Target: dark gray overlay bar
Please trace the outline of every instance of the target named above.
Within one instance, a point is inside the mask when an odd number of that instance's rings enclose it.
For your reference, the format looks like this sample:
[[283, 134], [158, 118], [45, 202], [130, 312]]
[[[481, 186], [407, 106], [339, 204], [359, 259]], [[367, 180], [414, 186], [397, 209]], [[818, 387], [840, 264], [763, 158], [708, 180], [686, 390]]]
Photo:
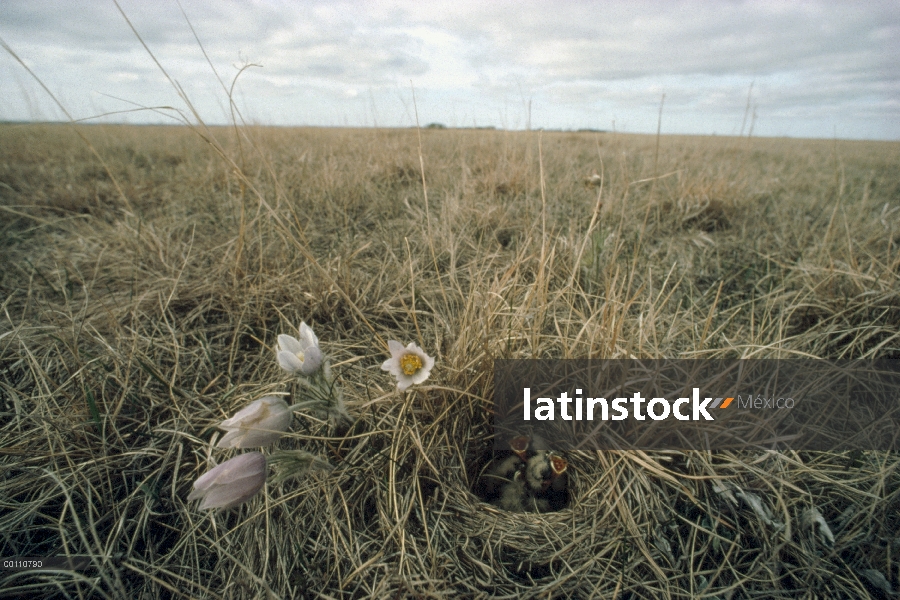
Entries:
[[862, 450], [900, 451], [900, 360], [854, 361], [797, 360], [590, 360], [495, 360], [495, 440], [499, 451], [517, 434], [546, 439], [557, 450], [629, 449], [662, 450], [786, 449], [836, 452]]

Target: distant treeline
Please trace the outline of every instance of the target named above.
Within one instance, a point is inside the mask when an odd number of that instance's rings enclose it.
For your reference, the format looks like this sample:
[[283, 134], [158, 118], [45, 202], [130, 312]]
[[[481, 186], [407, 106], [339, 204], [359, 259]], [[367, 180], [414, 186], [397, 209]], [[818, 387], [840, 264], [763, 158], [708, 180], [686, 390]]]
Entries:
[[[453, 129], [476, 130], [499, 130], [496, 126], [479, 126], [468, 127], [464, 126], [458, 127], [449, 127], [442, 123], [433, 122], [425, 126], [426, 129]], [[610, 130], [589, 128], [580, 128], [576, 130], [566, 129], [546, 129], [545, 127], [544, 131], [564, 132], [589, 133], [608, 133]]]

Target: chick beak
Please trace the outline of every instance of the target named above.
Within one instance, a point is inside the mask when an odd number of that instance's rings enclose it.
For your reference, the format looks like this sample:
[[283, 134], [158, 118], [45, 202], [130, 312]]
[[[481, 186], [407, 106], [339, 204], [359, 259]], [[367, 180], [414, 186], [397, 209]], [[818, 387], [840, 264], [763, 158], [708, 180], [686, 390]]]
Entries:
[[509, 443], [511, 449], [522, 461], [526, 461], [526, 453], [530, 444], [531, 440], [528, 436], [521, 435], [513, 438]]
[[563, 492], [567, 487], [567, 477], [566, 473], [568, 465], [567, 461], [562, 457], [554, 454], [549, 457], [550, 469], [550, 479], [548, 483], [554, 492]]
[[549, 458], [552, 474], [553, 477], [557, 477], [561, 475], [566, 472], [568, 464], [566, 460], [562, 457], [557, 455], [551, 455]]

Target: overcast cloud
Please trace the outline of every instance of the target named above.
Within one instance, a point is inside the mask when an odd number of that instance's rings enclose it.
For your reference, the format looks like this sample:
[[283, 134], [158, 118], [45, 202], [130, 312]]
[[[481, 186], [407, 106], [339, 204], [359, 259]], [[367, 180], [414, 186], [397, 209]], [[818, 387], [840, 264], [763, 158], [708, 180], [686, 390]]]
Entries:
[[[900, 1], [882, 2], [494, 2], [345, 2], [209, 1], [182, 0], [184, 9], [219, 76], [229, 86], [242, 65], [256, 63], [239, 77], [234, 99], [249, 122], [279, 125], [414, 126], [411, 84], [415, 90], [420, 123], [511, 128], [613, 129], [630, 132], [655, 132], [661, 95], [665, 94], [663, 133], [740, 134], [749, 88], [755, 112], [753, 135], [900, 140]], [[0, 35], [78, 119], [143, 106], [186, 108], [111, 1], [3, 0], [0, 4]], [[120, 0], [121, 7], [164, 68], [183, 88], [206, 122], [228, 122], [227, 96], [215, 77], [176, 2]], [[62, 113], [16, 61], [4, 52], [0, 58], [0, 120], [61, 119]], [[163, 114], [143, 110], [107, 116], [106, 121], [167, 122]]]

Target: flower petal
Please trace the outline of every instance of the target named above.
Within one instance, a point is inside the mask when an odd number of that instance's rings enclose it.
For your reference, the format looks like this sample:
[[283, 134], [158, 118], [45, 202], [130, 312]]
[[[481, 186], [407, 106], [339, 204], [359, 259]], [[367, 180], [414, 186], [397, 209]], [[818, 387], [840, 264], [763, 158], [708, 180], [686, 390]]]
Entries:
[[242, 479], [228, 486], [220, 486], [212, 489], [204, 498], [200, 506], [202, 510], [224, 508], [231, 508], [239, 505], [249, 500], [259, 492], [265, 482], [265, 474]]
[[381, 365], [381, 369], [388, 372], [395, 377], [399, 377], [403, 375], [402, 370], [399, 363], [399, 357], [397, 358], [392, 358], [387, 360]]
[[265, 456], [258, 452], [250, 452], [252, 453], [241, 454], [231, 459], [220, 464], [208, 471], [194, 482], [193, 486], [196, 491], [202, 491], [208, 489], [213, 485], [228, 484], [246, 476], [248, 469], [257, 469], [259, 466], [259, 460], [265, 461]]
[[218, 427], [227, 430], [233, 427], [239, 427], [242, 422], [248, 422], [263, 418], [270, 408], [259, 399], [239, 411], [232, 417], [222, 422]]
[[200, 477], [193, 485], [194, 489], [188, 497], [188, 501], [202, 497], [201, 509], [218, 508], [228, 508], [242, 503], [248, 500], [262, 489], [266, 479], [266, 457], [258, 452], [253, 452], [239, 455], [217, 466]]
[[304, 322], [302, 322], [299, 328], [300, 340], [304, 345], [305, 348], [314, 347], [318, 347], [319, 341], [313, 330]]
[[218, 443], [217, 447], [225, 448], [229, 447], [242, 448], [266, 446], [278, 440], [290, 426], [293, 415], [286, 403], [280, 396], [265, 396], [255, 401], [237, 413], [232, 418], [222, 422], [218, 427], [228, 432]]
[[289, 373], [293, 374], [303, 369], [303, 361], [301, 361], [297, 355], [291, 352], [283, 350], [279, 350], [277, 354], [278, 361], [281, 368]]
[[411, 384], [419, 384], [425, 381], [430, 375], [430, 371], [423, 368], [416, 373], [410, 377]]
[[304, 344], [299, 340], [290, 335], [280, 334], [278, 337], [278, 349], [281, 351], [285, 351], [294, 354], [303, 353], [305, 348]]
[[228, 431], [219, 441], [216, 445], [217, 448], [227, 448], [236, 447], [244, 433], [239, 429], [234, 429]]
[[302, 362], [301, 372], [306, 375], [310, 375], [316, 372], [322, 364], [323, 360], [323, 355], [320, 349], [316, 346], [310, 346], [305, 352], [304, 359]]
[[239, 438], [233, 443], [233, 447], [241, 449], [262, 447], [270, 445], [279, 439], [283, 435], [283, 431], [269, 430], [260, 428], [254, 429], [241, 430]]

